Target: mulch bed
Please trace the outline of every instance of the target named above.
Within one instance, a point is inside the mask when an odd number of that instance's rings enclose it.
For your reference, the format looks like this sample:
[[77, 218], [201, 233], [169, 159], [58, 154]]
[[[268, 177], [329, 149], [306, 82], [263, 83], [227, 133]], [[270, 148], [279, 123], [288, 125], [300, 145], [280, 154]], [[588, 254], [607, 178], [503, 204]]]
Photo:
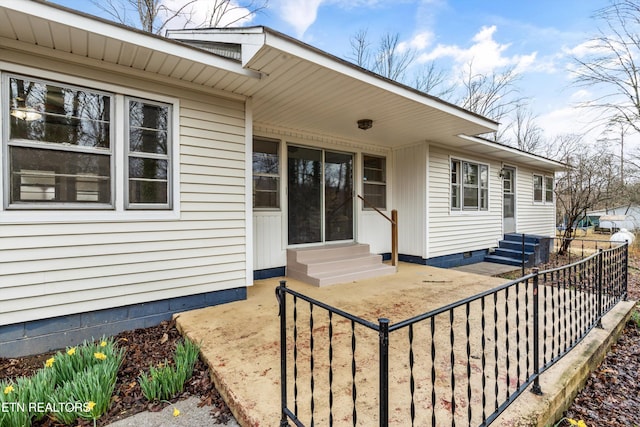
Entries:
[[[578, 394], [569, 410], [564, 413], [567, 417], [578, 420], [582, 420], [590, 427], [617, 427], [640, 426], [640, 330], [634, 322], [630, 320], [618, 341], [612, 348], [603, 362], [589, 377], [583, 390]], [[629, 268], [628, 291], [630, 300], [640, 301], [640, 259], [629, 259]]]
[[[123, 332], [115, 336], [118, 345], [127, 351], [119, 371], [111, 407], [108, 412], [99, 419], [97, 425], [102, 426], [143, 411], [160, 411], [169, 404], [165, 403], [151, 403], [143, 396], [138, 380], [139, 375], [151, 365], [155, 366], [167, 360], [172, 360], [176, 343], [181, 337], [173, 322], [164, 322], [157, 326]], [[213, 418], [220, 423], [226, 423], [231, 417], [230, 411], [211, 382], [208, 367], [198, 359], [192, 378], [186, 383], [184, 392], [171, 401], [171, 403], [192, 396], [200, 397], [200, 406], [210, 406]], [[31, 375], [44, 366], [45, 360], [51, 356], [54, 352], [15, 359], [0, 359], [0, 379]], [[61, 425], [45, 417], [42, 422], [34, 423], [33, 426], [52, 427]], [[80, 421], [79, 426], [93, 426], [93, 420]]]

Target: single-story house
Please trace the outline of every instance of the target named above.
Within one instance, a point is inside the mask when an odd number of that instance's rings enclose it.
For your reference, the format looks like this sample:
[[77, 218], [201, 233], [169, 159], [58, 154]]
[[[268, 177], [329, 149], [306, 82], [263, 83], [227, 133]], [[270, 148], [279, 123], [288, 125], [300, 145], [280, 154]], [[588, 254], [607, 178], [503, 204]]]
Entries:
[[386, 255], [391, 252], [390, 225], [380, 213], [398, 212], [398, 250], [401, 259], [439, 266], [479, 260], [509, 232], [553, 236], [555, 227], [554, 173], [562, 164], [477, 137], [497, 130], [498, 123], [380, 76], [265, 27], [173, 31], [163, 38], [39, 0], [0, 0], [0, 254], [0, 357], [33, 353], [136, 327], [153, 325], [175, 312], [247, 298], [246, 290], [256, 278], [285, 274], [288, 249], [361, 243], [370, 253]]

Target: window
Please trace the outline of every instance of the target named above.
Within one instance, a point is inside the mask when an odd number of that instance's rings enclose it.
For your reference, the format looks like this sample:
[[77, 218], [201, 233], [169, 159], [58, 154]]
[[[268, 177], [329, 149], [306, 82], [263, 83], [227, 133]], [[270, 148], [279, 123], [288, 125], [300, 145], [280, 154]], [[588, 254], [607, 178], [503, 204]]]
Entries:
[[276, 209], [280, 208], [280, 203], [279, 190], [280, 186], [279, 163], [279, 141], [275, 141], [263, 139], [255, 139], [253, 142], [253, 208]]
[[534, 193], [534, 202], [543, 202], [543, 176], [539, 175], [533, 175]]
[[128, 154], [128, 171], [127, 200], [129, 208], [170, 208], [170, 201], [169, 197], [170, 169], [169, 155], [170, 151], [170, 107], [167, 105], [134, 99], [128, 99], [128, 133], [129, 137]]
[[364, 204], [364, 208], [373, 207], [380, 209], [386, 209], [386, 158], [382, 157], [367, 155], [363, 155], [363, 189], [364, 197], [367, 203]]
[[172, 170], [174, 160], [172, 142], [174, 105], [78, 86], [13, 75], [3, 75], [3, 112], [6, 124], [2, 148], [3, 152], [4, 209], [48, 209], [52, 211], [89, 209], [111, 211], [173, 209]]
[[451, 188], [451, 210], [488, 210], [488, 167], [487, 165], [452, 159], [451, 164], [451, 174], [450, 178]]
[[9, 136], [6, 146], [8, 190], [8, 206], [17, 207], [40, 205], [58, 209], [70, 207], [94, 207], [109, 208], [113, 207], [112, 173], [113, 169], [112, 130], [112, 95], [101, 93], [97, 91], [51, 83], [45, 83], [25, 78], [11, 77], [8, 81], [9, 106], [8, 111]]
[[545, 177], [545, 202], [551, 203], [553, 202], [554, 184], [554, 178], [552, 177]]

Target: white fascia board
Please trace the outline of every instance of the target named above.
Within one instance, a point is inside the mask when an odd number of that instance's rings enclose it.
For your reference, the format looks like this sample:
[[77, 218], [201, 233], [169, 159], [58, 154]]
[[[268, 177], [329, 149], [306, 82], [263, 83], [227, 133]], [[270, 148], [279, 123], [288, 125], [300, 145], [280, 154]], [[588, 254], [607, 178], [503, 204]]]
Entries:
[[522, 159], [527, 159], [529, 163], [533, 162], [545, 167], [547, 167], [551, 170], [558, 171], [566, 170], [568, 166], [560, 162], [533, 154], [511, 147], [496, 143], [472, 136], [461, 134], [457, 136], [463, 139], [477, 143], [477, 144], [485, 146], [491, 149], [505, 152], [513, 156], [514, 161], [518, 161], [518, 157]]
[[244, 31], [230, 31], [226, 29], [221, 31], [217, 29], [194, 29], [172, 30], [167, 30], [166, 37], [172, 39], [176, 39], [198, 41], [211, 41], [228, 43], [241, 45], [241, 58], [242, 66], [246, 67], [249, 62], [260, 50], [265, 44], [265, 34], [260, 27], [241, 29]]
[[464, 119], [487, 128], [486, 133], [497, 131], [498, 123], [443, 101], [427, 96], [400, 84], [360, 69], [356, 65], [338, 60], [331, 55], [296, 41], [288, 39], [271, 31], [265, 31], [265, 45], [301, 58], [355, 79], [411, 100], [424, 105]]
[[28, 0], [0, 0], [0, 8], [14, 11], [77, 29], [111, 38], [122, 42], [136, 45], [186, 59], [198, 63], [218, 68], [223, 70], [253, 77], [260, 77], [258, 74], [243, 67], [235, 61], [217, 56], [179, 43], [174, 41], [170, 41], [158, 36], [128, 29], [122, 25], [112, 23], [80, 13], [75, 13], [44, 3]]

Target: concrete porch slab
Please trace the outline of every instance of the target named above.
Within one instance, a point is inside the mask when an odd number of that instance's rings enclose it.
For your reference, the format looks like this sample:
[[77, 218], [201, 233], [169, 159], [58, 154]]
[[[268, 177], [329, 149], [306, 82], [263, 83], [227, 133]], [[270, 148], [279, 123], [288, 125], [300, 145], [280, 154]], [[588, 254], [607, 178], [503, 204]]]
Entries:
[[[213, 380], [241, 426], [277, 426], [280, 418], [280, 361], [278, 304], [274, 294], [280, 278], [257, 281], [248, 290], [248, 300], [182, 313], [175, 316], [179, 330], [191, 339], [202, 344], [202, 357], [210, 367]], [[368, 279], [320, 288], [292, 280], [287, 281], [287, 287], [375, 323], [380, 316], [389, 317], [392, 324], [487, 290], [506, 282], [504, 279], [400, 262], [397, 275]], [[522, 396], [523, 402], [516, 401], [498, 421], [498, 425], [542, 425], [553, 420], [547, 418], [552, 410], [540, 411], [542, 406], [553, 407], [532, 395]], [[634, 304], [626, 303], [616, 306], [614, 320], [605, 320], [605, 332], [590, 333], [584, 345], [587, 351], [573, 351], [562, 360], [568, 366], [575, 366], [574, 352], [594, 363], [594, 351], [612, 344], [600, 335], [606, 336], [624, 320]], [[566, 397], [576, 385], [558, 382], [562, 375], [544, 374], [542, 386], [546, 396], [562, 395]], [[368, 390], [359, 390], [362, 401], [375, 400], [376, 386]], [[394, 387], [407, 387], [406, 383], [390, 381], [390, 395], [394, 395]], [[377, 370], [377, 355], [363, 368]], [[592, 335], [598, 335], [592, 342]]]

